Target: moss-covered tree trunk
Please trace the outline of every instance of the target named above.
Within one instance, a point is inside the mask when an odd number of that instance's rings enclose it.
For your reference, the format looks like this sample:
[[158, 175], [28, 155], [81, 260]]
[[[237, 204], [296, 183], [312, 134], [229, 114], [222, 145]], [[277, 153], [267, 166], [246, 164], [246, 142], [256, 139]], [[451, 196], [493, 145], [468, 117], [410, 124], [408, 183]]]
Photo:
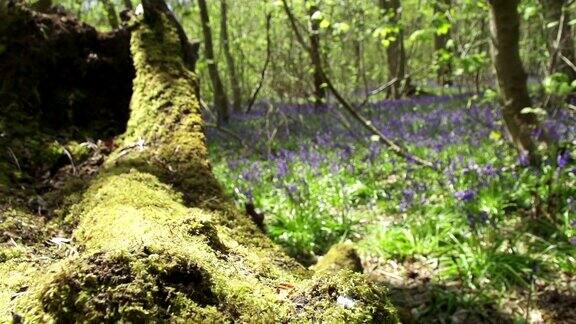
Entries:
[[532, 130], [538, 125], [537, 117], [531, 113], [522, 113], [523, 109], [532, 106], [527, 86], [527, 76], [524, 70], [520, 56], [519, 48], [520, 26], [520, 18], [518, 12], [519, 0], [489, 0], [491, 11], [492, 56], [503, 101], [503, 117], [508, 131], [520, 154], [530, 156], [532, 161], [536, 163], [536, 145], [531, 135]]
[[66, 223], [74, 227], [73, 236], [75, 247], [70, 255], [58, 261], [42, 262], [18, 252], [21, 246], [0, 249], [0, 321], [53, 322], [233, 322], [396, 322], [396, 316], [387, 299], [384, 288], [366, 282], [364, 276], [345, 270], [335, 270], [329, 266], [315, 273], [306, 270], [283, 253], [225, 198], [219, 185], [213, 176], [208, 162], [199, 105], [195, 92], [196, 77], [185, 61], [188, 43], [162, 0], [143, 0], [144, 16], [134, 20], [130, 47], [136, 72], [130, 106], [131, 113], [126, 131], [96, 178], [91, 181], [79, 202], [69, 209]]

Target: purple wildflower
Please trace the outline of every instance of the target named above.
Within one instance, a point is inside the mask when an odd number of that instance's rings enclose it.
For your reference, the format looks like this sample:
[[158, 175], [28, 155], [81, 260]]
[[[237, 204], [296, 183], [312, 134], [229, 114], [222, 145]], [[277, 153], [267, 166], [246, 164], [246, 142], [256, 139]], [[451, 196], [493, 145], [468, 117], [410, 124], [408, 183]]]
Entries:
[[245, 196], [248, 201], [252, 201], [253, 199], [253, 193], [251, 189], [247, 189], [249, 190], [243, 191], [243, 195]]
[[411, 204], [415, 197], [416, 193], [413, 189], [408, 188], [403, 190], [403, 197], [400, 203], [399, 207], [401, 211], [406, 211]]
[[518, 164], [521, 166], [525, 167], [529, 165], [530, 163], [529, 157], [528, 154], [524, 153], [521, 153], [518, 159]]
[[476, 194], [475, 191], [471, 189], [466, 189], [468, 190], [460, 191], [456, 192], [454, 195], [457, 199], [461, 201], [466, 202], [470, 201], [474, 199]]
[[564, 168], [569, 164], [571, 160], [571, 156], [569, 151], [567, 150], [565, 150], [565, 151], [559, 154], [557, 158], [558, 167], [560, 168]]
[[485, 224], [488, 223], [489, 219], [489, 217], [488, 213], [484, 212], [481, 212], [478, 216], [479, 221]]
[[288, 172], [288, 165], [285, 159], [279, 159], [277, 165], [277, 177], [280, 179], [285, 177]]
[[571, 237], [569, 240], [570, 244], [571, 244], [575, 246], [576, 246], [576, 237]]
[[228, 160], [227, 165], [228, 163], [228, 168], [231, 170], [235, 170], [239, 165], [240, 164], [239, 160], [234, 159], [232, 160]]
[[340, 168], [338, 164], [336, 163], [332, 163], [330, 167], [330, 172], [333, 174], [338, 174], [340, 170]]

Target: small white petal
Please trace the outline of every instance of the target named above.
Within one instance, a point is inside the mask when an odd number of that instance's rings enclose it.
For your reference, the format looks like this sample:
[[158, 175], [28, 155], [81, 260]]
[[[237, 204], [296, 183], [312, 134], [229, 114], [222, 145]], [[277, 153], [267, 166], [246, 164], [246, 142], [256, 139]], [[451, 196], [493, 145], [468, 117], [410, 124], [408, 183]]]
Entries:
[[143, 14], [144, 11], [143, 8], [142, 4], [140, 4], [136, 7], [135, 11], [135, 15], [139, 16], [139, 15]]
[[337, 299], [337, 304], [338, 304], [343, 307], [349, 309], [347, 308], [351, 308], [355, 307], [356, 303], [357, 302], [353, 299], [347, 296], [339, 296]]

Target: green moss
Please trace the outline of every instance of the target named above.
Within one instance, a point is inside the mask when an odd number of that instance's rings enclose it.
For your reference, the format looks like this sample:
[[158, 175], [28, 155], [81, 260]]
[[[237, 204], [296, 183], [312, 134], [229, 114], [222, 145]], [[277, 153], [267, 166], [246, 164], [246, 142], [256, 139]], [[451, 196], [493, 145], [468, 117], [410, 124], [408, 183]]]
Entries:
[[[256, 314], [264, 321], [287, 321], [325, 319], [342, 320], [392, 316], [387, 308], [379, 308], [385, 297], [385, 291], [370, 288], [363, 277], [343, 273], [310, 279], [310, 274], [300, 267], [298, 272], [290, 259], [274, 248], [251, 248], [241, 242], [229, 228], [216, 222], [219, 211], [210, 212], [196, 208], [187, 208], [182, 203], [182, 195], [162, 183], [154, 176], [134, 170], [125, 174], [103, 174], [85, 194], [85, 199], [74, 208], [71, 217], [79, 223], [74, 238], [82, 244], [84, 252], [81, 257], [62, 261], [51, 274], [43, 276], [34, 290], [21, 299], [14, 310], [30, 320], [68, 320], [76, 315], [87, 321], [139, 321], [204, 319], [208, 322], [218, 315], [219, 321], [226, 320], [250, 321]], [[295, 299], [282, 299], [277, 290], [282, 283], [292, 283], [309, 298], [310, 312], [300, 313]], [[341, 309], [329, 293], [333, 285], [340, 294], [349, 294], [366, 305], [355, 310]], [[267, 238], [262, 236], [263, 246], [268, 246]]]
[[29, 295], [34, 285], [41, 276], [46, 273], [46, 269], [52, 264], [53, 260], [50, 256], [41, 254], [41, 244], [31, 246], [12, 242], [7, 244], [0, 244], [0, 322], [5, 323], [10, 322], [16, 309], [18, 301]]
[[4, 243], [13, 240], [19, 243], [24, 243], [28, 244], [35, 243], [42, 241], [45, 237], [44, 219], [37, 215], [33, 215], [18, 209], [10, 209], [4, 210], [0, 209], [0, 243]]
[[306, 321], [329, 323], [359, 323], [363, 322], [382, 323], [399, 323], [394, 306], [389, 301], [386, 288], [378, 284], [369, 283], [363, 275], [347, 270], [336, 272], [324, 272], [316, 274], [306, 286], [291, 298], [302, 305], [299, 319]]
[[362, 272], [363, 268], [362, 269], [361, 261], [354, 247], [351, 243], [340, 243], [332, 246], [325, 256], [321, 257], [316, 265], [311, 268], [317, 272], [330, 272], [334, 273], [343, 270], [348, 270], [356, 272]]
[[[0, 305], [1, 313], [15, 312], [29, 322], [63, 322], [72, 321], [107, 322], [111, 321], [150, 322], [166, 321], [173, 322], [311, 322], [315, 321], [346, 322], [395, 322], [395, 313], [387, 301], [385, 289], [371, 285], [360, 275], [343, 271], [328, 275], [322, 274], [314, 275], [283, 253], [225, 198], [210, 170], [197, 100], [194, 96], [194, 75], [183, 66], [176, 30], [168, 18], [162, 15], [151, 27], [142, 21], [133, 33], [132, 48], [137, 74], [131, 106], [132, 116], [121, 148], [115, 151], [100, 174], [83, 194], [83, 199], [69, 210], [68, 223], [77, 225], [73, 236], [80, 252], [52, 265], [35, 278], [26, 294]], [[356, 307], [346, 308], [337, 303], [341, 294], [357, 300]], [[293, 287], [288, 293], [283, 287]]]

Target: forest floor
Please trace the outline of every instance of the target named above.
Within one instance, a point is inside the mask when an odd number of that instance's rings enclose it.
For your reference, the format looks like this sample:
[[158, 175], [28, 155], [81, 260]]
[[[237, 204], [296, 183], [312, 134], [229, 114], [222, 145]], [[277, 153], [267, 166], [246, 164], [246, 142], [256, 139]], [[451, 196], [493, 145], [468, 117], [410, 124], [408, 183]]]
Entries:
[[349, 240], [354, 242], [362, 253], [365, 272], [374, 280], [388, 285], [405, 321], [430, 322], [576, 322], [576, 250], [570, 242], [576, 234], [576, 166], [573, 159], [576, 136], [576, 116], [566, 111], [559, 111], [554, 119], [545, 121], [544, 125], [552, 136], [560, 141], [564, 149], [548, 159], [540, 169], [526, 168], [507, 141], [497, 106], [490, 102], [464, 96], [426, 97], [369, 104], [362, 110], [384, 134], [396, 140], [418, 156], [434, 161], [441, 171], [424, 168], [394, 156], [333, 106], [319, 111], [308, 105], [261, 103], [252, 113], [235, 116], [226, 129], [209, 128], [211, 156], [216, 175], [240, 206], [250, 201], [264, 214], [268, 234], [304, 264], [311, 264], [334, 243]]

